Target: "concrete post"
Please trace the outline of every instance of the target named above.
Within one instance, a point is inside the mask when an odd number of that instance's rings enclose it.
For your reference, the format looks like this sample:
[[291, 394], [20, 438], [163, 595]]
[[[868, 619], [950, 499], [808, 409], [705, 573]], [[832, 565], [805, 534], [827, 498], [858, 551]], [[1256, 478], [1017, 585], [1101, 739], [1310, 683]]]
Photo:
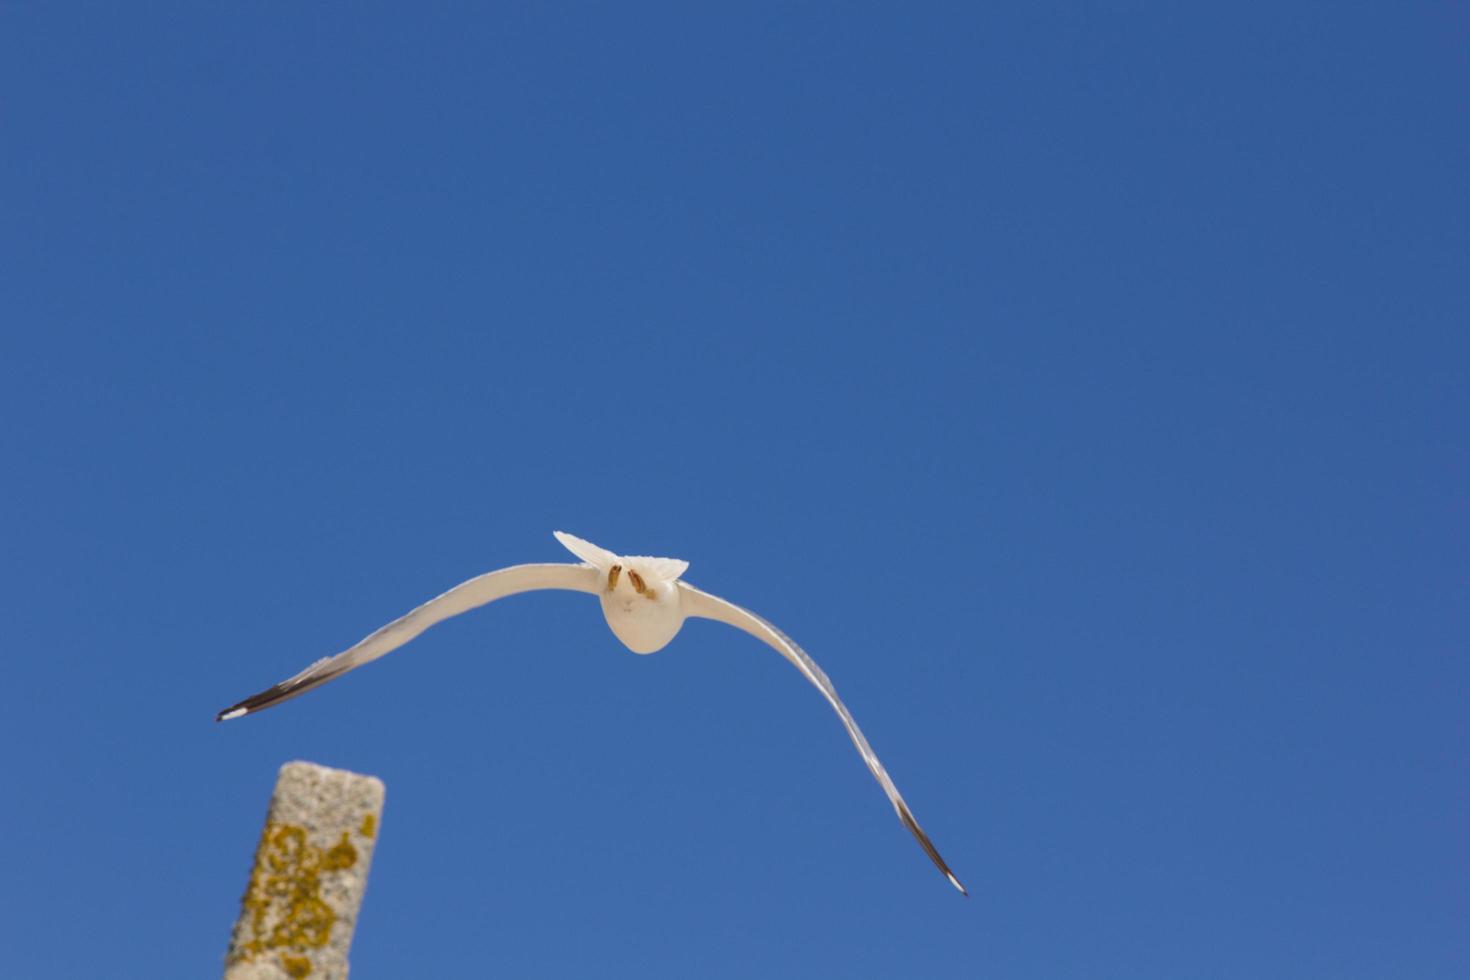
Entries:
[[347, 980], [348, 953], [380, 824], [385, 788], [376, 778], [302, 762], [290, 762], [281, 768], [250, 878], [226, 957], [225, 980]]

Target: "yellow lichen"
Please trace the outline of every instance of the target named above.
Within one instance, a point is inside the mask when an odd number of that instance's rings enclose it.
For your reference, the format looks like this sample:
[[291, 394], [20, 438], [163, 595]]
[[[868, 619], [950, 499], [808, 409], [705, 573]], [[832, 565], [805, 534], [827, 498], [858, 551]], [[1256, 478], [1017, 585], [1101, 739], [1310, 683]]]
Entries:
[[375, 836], [376, 826], [376, 816], [372, 813], [367, 813], [364, 816], [360, 826], [359, 833], [363, 836], [370, 839]]
[[303, 826], [267, 823], [257, 850], [255, 865], [243, 902], [248, 919], [251, 938], [242, 943], [238, 959], [252, 958], [268, 951], [280, 951], [280, 966], [294, 979], [309, 976], [313, 963], [304, 953], [326, 945], [338, 916], [322, 897], [322, 875], [353, 867], [359, 854], [344, 831], [338, 843], [324, 850], [309, 843]]
[[329, 849], [324, 854], [322, 860], [322, 866], [324, 870], [340, 870], [348, 868], [354, 865], [357, 859], [357, 851], [348, 839], [348, 833], [343, 831], [340, 842]]
[[280, 958], [281, 966], [290, 977], [300, 980], [308, 976], [312, 970], [312, 963], [307, 957], [288, 954], [282, 954]]

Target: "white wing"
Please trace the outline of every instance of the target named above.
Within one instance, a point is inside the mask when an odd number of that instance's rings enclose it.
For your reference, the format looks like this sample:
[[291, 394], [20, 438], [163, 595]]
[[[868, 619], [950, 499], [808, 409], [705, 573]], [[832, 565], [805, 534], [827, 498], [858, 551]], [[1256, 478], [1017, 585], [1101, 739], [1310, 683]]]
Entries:
[[849, 711], [840, 699], [831, 681], [811, 657], [793, 641], [772, 624], [750, 611], [680, 581], [684, 608], [688, 615], [716, 620], [735, 627], [765, 642], [788, 660], [823, 694], [839, 716], [849, 736], [873, 775], [888, 797], [902, 822], [914, 836], [936, 866], [962, 894], [969, 894], [947, 865], [917, 821]]
[[300, 673], [219, 713], [217, 722], [257, 712], [303, 693], [394, 650], [441, 621], [504, 597], [528, 591], [552, 589], [597, 593], [598, 571], [585, 565], [555, 564], [529, 564], [514, 566], [477, 576], [449, 590], [375, 632], [341, 653], [319, 660]]
[[618, 557], [611, 552], [583, 539], [562, 531], [554, 531], [553, 535], [562, 545], [587, 564], [605, 571], [618, 561]]

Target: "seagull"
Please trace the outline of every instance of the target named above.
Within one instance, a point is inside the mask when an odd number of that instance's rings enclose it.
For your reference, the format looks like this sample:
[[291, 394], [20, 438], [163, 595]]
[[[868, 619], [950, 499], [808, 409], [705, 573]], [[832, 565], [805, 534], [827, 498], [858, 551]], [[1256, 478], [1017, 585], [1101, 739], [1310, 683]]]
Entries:
[[582, 564], [549, 563], [516, 565], [477, 576], [453, 588], [381, 628], [341, 653], [319, 660], [297, 674], [218, 713], [217, 722], [256, 713], [300, 695], [399, 648], [439, 622], [507, 596], [538, 590], [567, 590], [598, 595], [606, 621], [617, 638], [634, 653], [646, 655], [662, 649], [673, 639], [689, 616], [720, 621], [745, 632], [775, 649], [818, 689], [834, 709], [866, 765], [891, 802], [899, 818], [943, 875], [963, 896], [969, 894], [922, 829], [826, 674], [799, 645], [761, 616], [680, 580], [690, 563], [677, 559], [642, 556], [620, 556], [559, 530], [553, 534]]

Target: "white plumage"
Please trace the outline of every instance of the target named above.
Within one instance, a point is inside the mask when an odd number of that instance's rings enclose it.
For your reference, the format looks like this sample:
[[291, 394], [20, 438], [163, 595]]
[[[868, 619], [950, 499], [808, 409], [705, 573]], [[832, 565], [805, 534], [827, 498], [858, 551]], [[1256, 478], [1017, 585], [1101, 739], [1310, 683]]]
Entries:
[[825, 673], [805, 651], [772, 624], [748, 610], [680, 581], [689, 563], [678, 559], [637, 556], [620, 556], [560, 530], [554, 536], [584, 564], [530, 564], [509, 567], [472, 578], [424, 604], [337, 655], [319, 660], [298, 674], [219, 713], [217, 720], [223, 721], [254, 713], [288, 700], [398, 648], [438, 622], [495, 600], [523, 592], [550, 589], [598, 594], [606, 622], [621, 642], [635, 653], [650, 654], [668, 645], [689, 615], [723, 622], [762, 640], [793, 664], [823, 695], [837, 713], [860, 755], [905, 824], [937, 867], [961, 893], [968, 894], [920, 826]]

